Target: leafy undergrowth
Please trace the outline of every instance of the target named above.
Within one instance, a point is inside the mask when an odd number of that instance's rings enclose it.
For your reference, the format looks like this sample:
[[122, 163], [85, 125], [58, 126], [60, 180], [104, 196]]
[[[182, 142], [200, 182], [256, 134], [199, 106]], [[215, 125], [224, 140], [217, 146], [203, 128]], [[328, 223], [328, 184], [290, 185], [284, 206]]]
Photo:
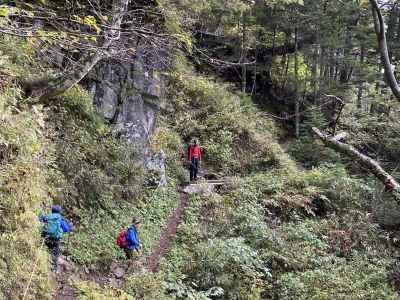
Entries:
[[143, 249], [144, 255], [148, 255], [157, 241], [168, 217], [177, 204], [178, 200], [178, 196], [174, 187], [168, 187], [170, 188], [157, 190], [150, 195], [134, 205], [127, 204], [111, 212], [112, 213], [101, 211], [95, 213], [90, 211], [80, 214], [82, 221], [77, 232], [72, 235], [69, 242], [66, 246], [71, 257], [80, 264], [105, 269], [110, 266], [112, 261], [117, 259], [125, 261], [124, 254], [116, 245], [116, 237], [120, 229], [125, 228], [130, 224], [133, 216], [139, 216], [142, 220], [142, 226], [140, 230], [140, 237], [143, 244]]
[[[75, 87], [48, 107], [28, 107], [18, 88], [10, 83], [0, 91], [0, 177], [1, 184], [0, 209], [2, 220], [0, 227], [0, 298], [19, 299], [32, 275], [31, 287], [28, 294], [31, 299], [50, 299], [53, 285], [49, 277], [48, 254], [41, 248], [40, 231], [37, 217], [42, 203], [51, 204], [47, 196], [49, 191], [56, 195], [52, 201], [63, 205], [68, 218], [74, 221], [75, 231], [63, 244], [63, 252], [80, 266], [103, 271], [115, 260], [126, 262], [115, 244], [116, 233], [135, 215], [143, 219], [141, 234], [145, 255], [149, 254], [158, 239], [165, 222], [178, 203], [177, 183], [186, 180], [182, 165], [185, 155], [181, 142], [197, 136], [204, 148], [205, 161], [211, 169], [225, 175], [238, 175], [238, 179], [209, 197], [192, 196], [173, 247], [162, 262], [161, 271], [154, 274], [139, 269], [126, 274], [123, 291], [85, 281], [74, 282], [81, 299], [396, 299], [389, 276], [395, 279], [393, 254], [385, 232], [370, 218], [369, 210], [376, 201], [373, 185], [368, 181], [349, 176], [337, 156], [325, 152], [331, 163], [322, 163], [316, 155], [304, 156], [303, 160], [315, 160], [310, 171], [300, 170], [276, 142], [277, 127], [262, 118], [260, 112], [242, 95], [229, 91], [233, 88], [197, 74], [184, 62], [178, 62], [170, 76], [169, 97], [172, 101], [170, 114], [160, 122], [152, 143], [153, 150], [163, 149], [167, 156], [170, 185], [164, 189], [156, 189], [138, 163], [139, 157], [134, 148], [123, 143], [96, 113], [87, 94]], [[23, 77], [23, 70], [33, 74], [34, 67], [27, 48], [1, 43], [0, 51], [11, 58], [6, 70], [17, 77]], [[312, 146], [303, 141], [292, 148], [301, 158]], [[11, 47], [17, 47], [19, 51], [12, 52]]]
[[257, 174], [243, 178], [240, 183], [222, 190], [219, 194], [206, 198], [194, 197], [179, 229], [177, 242], [164, 262], [162, 270], [165, 294], [173, 295], [180, 299], [384, 299], [396, 299], [396, 295], [391, 287], [388, 275], [393, 260], [384, 240], [384, 231], [371, 222], [366, 211], [362, 209], [371, 193], [366, 184], [358, 179], [349, 177], [343, 168], [330, 165], [308, 172], [287, 173], [277, 169], [273, 174]]
[[261, 116], [261, 112], [256, 109], [247, 96], [234, 92], [233, 87], [213, 78], [197, 75], [184, 57], [177, 56], [174, 67], [169, 76], [168, 98], [173, 100], [171, 104], [171, 112], [167, 117], [167, 122], [182, 138], [186, 142], [194, 138], [198, 138], [203, 150], [205, 163], [212, 169], [225, 175], [267, 170], [281, 162], [278, 158], [280, 148], [275, 147], [274, 136], [278, 129], [274, 124]]
[[[0, 299], [21, 299], [26, 290], [26, 299], [44, 299], [49, 298], [54, 284], [49, 277], [48, 255], [41, 241], [37, 214], [42, 205], [48, 203], [46, 177], [43, 171], [47, 163], [43, 130], [43, 117], [37, 110], [31, 110], [23, 103], [20, 89], [11, 81], [22, 69], [25, 62], [23, 52], [19, 49], [13, 52], [7, 52], [14, 46], [11, 42], [9, 46], [5, 48], [0, 40], [0, 68], [11, 80], [3, 86], [0, 84], [0, 212], [1, 219], [0, 230]], [[15, 59], [8, 61], [9, 54], [13, 55]]]
[[[145, 255], [149, 254], [171, 212], [177, 206], [178, 198], [175, 185], [180, 176], [171, 176], [169, 186], [164, 189], [156, 189], [147, 178], [148, 174], [143, 171], [136, 149], [121, 140], [95, 111], [89, 95], [79, 88], [73, 88], [46, 107], [39, 105], [28, 107], [30, 99], [25, 99], [18, 87], [11, 80], [0, 87], [0, 112], [2, 125], [0, 129], [0, 176], [1, 180], [0, 209], [2, 217], [0, 244], [0, 298], [19, 299], [26, 290], [28, 281], [32, 279], [26, 299], [51, 299], [55, 284], [50, 280], [49, 257], [40, 237], [41, 228], [37, 217], [40, 210], [46, 210], [49, 204], [61, 204], [68, 219], [74, 223], [74, 232], [65, 238], [61, 247], [63, 254], [69, 256], [80, 269], [84, 266], [97, 270], [107, 269], [112, 261], [119, 260], [126, 262], [115, 243], [117, 232], [129, 224], [134, 215], [143, 219], [141, 234]], [[3, 70], [13, 78], [23, 81], [35, 72], [37, 65], [29, 45], [21, 41], [6, 38], [0, 42], [0, 51], [3, 55], [0, 61]], [[78, 282], [77, 286], [80, 294], [92, 299], [101, 288], [91, 283]], [[178, 143], [168, 137], [162, 142], [153, 141], [153, 147], [166, 148], [168, 158]], [[175, 160], [174, 174], [183, 171], [179, 161]], [[113, 291], [105, 289], [102, 297], [111, 297]]]
[[51, 171], [48, 180], [54, 185], [58, 195], [57, 199], [63, 204], [69, 216], [75, 224], [76, 230], [67, 240], [65, 245], [66, 253], [71, 256], [73, 260], [82, 265], [100, 268], [108, 267], [112, 260], [122, 258], [122, 253], [117, 247], [115, 243], [116, 236], [120, 229], [129, 225], [134, 215], [143, 219], [142, 237], [147, 253], [158, 237], [160, 228], [172, 209], [176, 206], [177, 198], [174, 186], [164, 190], [147, 189], [143, 187], [142, 182], [144, 176], [134, 149], [113, 136], [111, 129], [95, 112], [88, 95], [78, 89], [73, 89], [64, 95], [61, 102], [51, 108], [47, 113], [48, 128], [47, 133], [53, 144], [49, 145], [50, 153], [54, 158], [55, 163], [50, 166]]
[[125, 300], [133, 300], [133, 297], [122, 290], [114, 288], [104, 288], [97, 285], [96, 283], [84, 281], [80, 281], [75, 284], [77, 291], [79, 295], [76, 300], [83, 300], [102, 299]]
[[[220, 189], [218, 194], [210, 197], [192, 197], [183, 222], [179, 227], [175, 245], [163, 261], [161, 271], [157, 274], [131, 274], [126, 283], [126, 290], [142, 299], [395, 299], [396, 295], [391, 285], [389, 277], [393, 254], [387, 247], [384, 231], [371, 221], [368, 213], [371, 205], [375, 201], [374, 188], [369, 181], [349, 176], [338, 156], [325, 150], [328, 163], [323, 163], [316, 155], [324, 148], [309, 141], [299, 143], [298, 150], [292, 147], [292, 151], [305, 151], [312, 148], [315, 159], [310, 166], [315, 166], [310, 170], [299, 170], [295, 164], [276, 142], [274, 124], [252, 121], [260, 118], [257, 110], [251, 106], [246, 106], [238, 96], [229, 92], [230, 87], [215, 83], [208, 78], [197, 76], [189, 70], [177, 68], [181, 71], [172, 74], [173, 92], [177, 92], [173, 109], [175, 118], [169, 123], [170, 129], [179, 133], [184, 141], [193, 136], [200, 138], [208, 165], [221, 173], [241, 175], [236, 183]], [[248, 141], [249, 148], [243, 144]]]

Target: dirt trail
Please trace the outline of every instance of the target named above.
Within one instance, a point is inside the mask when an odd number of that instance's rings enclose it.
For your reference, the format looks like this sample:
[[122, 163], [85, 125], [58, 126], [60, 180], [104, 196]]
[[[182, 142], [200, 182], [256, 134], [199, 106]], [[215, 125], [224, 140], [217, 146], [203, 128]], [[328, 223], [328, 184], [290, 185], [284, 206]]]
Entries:
[[166, 227], [162, 231], [160, 237], [159, 243], [155, 247], [152, 252], [147, 258], [146, 261], [147, 269], [152, 272], [157, 272], [159, 269], [160, 260], [162, 259], [167, 252], [171, 244], [174, 240], [177, 232], [177, 228], [182, 219], [184, 213], [188, 205], [188, 196], [186, 193], [180, 192], [180, 201], [178, 206], [170, 216], [167, 223]]
[[[178, 206], [169, 217], [166, 226], [161, 232], [159, 242], [154, 247], [151, 254], [143, 260], [137, 261], [135, 262], [141, 265], [146, 269], [152, 272], [156, 272], [159, 270], [160, 260], [165, 256], [176, 236], [177, 228], [181, 221], [188, 204], [188, 196], [185, 192], [180, 192], [180, 197]], [[75, 276], [77, 276], [82, 279], [96, 282], [101, 285], [107, 285], [113, 282], [115, 287], [121, 287], [123, 284], [124, 278], [116, 279], [112, 271], [102, 276], [98, 274], [86, 274], [76, 269], [71, 269], [65, 268], [66, 261], [64, 259], [63, 262], [59, 268], [60, 270], [56, 277], [58, 283], [58, 287], [52, 300], [72, 300], [76, 299], [76, 291], [69, 281]], [[116, 265], [116, 267], [123, 268], [124, 273], [128, 271], [125, 267]]]
[[53, 300], [72, 300], [76, 299], [75, 294], [75, 289], [70, 285], [66, 283], [62, 284], [60, 284], [60, 286], [57, 291], [54, 297], [53, 296]]

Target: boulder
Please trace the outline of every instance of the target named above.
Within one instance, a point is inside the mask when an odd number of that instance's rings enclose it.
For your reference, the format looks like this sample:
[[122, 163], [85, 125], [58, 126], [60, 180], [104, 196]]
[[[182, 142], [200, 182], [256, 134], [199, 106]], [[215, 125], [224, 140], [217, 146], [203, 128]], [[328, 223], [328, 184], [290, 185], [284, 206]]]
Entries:
[[165, 152], [161, 149], [159, 152], [151, 156], [150, 159], [146, 160], [145, 165], [148, 170], [153, 171], [157, 176], [157, 186], [159, 187], [163, 187], [167, 185], [166, 168], [166, 157]]
[[126, 272], [124, 268], [123, 268], [119, 265], [117, 263], [113, 262], [111, 265], [110, 269], [111, 273], [116, 277], [114, 278], [120, 279], [124, 277]]
[[125, 270], [123, 268], [119, 267], [115, 269], [114, 268], [113, 273], [117, 279], [120, 279], [124, 277], [125, 275]]
[[184, 193], [191, 194], [196, 194], [207, 197], [212, 195], [215, 189], [216, 185], [214, 184], [207, 184], [206, 182], [202, 182], [204, 183], [191, 184], [187, 186], [182, 190]]
[[57, 261], [58, 271], [62, 273], [69, 273], [74, 272], [75, 268], [73, 262], [69, 261], [67, 257], [63, 256], [60, 256]]

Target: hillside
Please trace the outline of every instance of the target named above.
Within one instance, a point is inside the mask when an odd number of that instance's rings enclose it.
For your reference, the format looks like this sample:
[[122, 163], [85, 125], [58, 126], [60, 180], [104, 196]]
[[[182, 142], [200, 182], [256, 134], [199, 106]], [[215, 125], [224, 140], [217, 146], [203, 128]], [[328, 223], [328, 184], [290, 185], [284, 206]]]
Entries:
[[[380, 82], [373, 28], [366, 24], [370, 8], [392, 27], [397, 24], [396, 11], [376, 10], [374, 3], [338, 1], [340, 6], [314, 1], [253, 1], [138, 1], [118, 0], [114, 1], [74, 1], [61, 5], [59, 1], [6, 1], [0, 5], [0, 223], [0, 299], [330, 299], [397, 299], [399, 290], [398, 239], [398, 119], [398, 101], [390, 83]], [[73, 231], [62, 238], [57, 270], [51, 270], [51, 255], [43, 237], [39, 215], [55, 204], [62, 205], [64, 217], [73, 225]], [[141, 218], [139, 236], [143, 246], [141, 253], [128, 260], [116, 244], [117, 233], [129, 225], [133, 216]], [[198, 182], [189, 182], [187, 146], [193, 138], [199, 140], [203, 157]], [[397, 46], [396, 34], [388, 32], [387, 38], [395, 63]], [[358, 158], [360, 153], [379, 166], [379, 173]], [[329, 134], [324, 142], [313, 133], [313, 127]], [[362, 61], [353, 64], [354, 55], [364, 57]], [[360, 19], [354, 25], [353, 14], [360, 14]]]

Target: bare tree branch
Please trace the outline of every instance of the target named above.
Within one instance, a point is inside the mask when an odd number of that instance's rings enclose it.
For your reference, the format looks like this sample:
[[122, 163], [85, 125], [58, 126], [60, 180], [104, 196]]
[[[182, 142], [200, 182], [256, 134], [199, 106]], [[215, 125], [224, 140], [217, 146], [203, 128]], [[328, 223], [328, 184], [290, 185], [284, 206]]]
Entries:
[[[108, 51], [104, 51], [98, 48], [94, 53], [90, 53], [83, 56], [78, 62], [78, 68], [72, 71], [68, 74], [57, 78], [53, 81], [44, 84], [43, 81], [38, 81], [26, 86], [26, 89], [32, 97], [37, 97], [42, 103], [66, 91], [82, 80], [93, 68], [101, 60], [109, 55]], [[128, 6], [129, 0], [114, 0], [113, 5], [113, 13], [112, 28], [120, 29], [123, 18]], [[101, 46], [104, 49], [108, 49], [112, 43], [120, 38], [120, 31], [112, 29], [105, 33], [105, 39]]]

